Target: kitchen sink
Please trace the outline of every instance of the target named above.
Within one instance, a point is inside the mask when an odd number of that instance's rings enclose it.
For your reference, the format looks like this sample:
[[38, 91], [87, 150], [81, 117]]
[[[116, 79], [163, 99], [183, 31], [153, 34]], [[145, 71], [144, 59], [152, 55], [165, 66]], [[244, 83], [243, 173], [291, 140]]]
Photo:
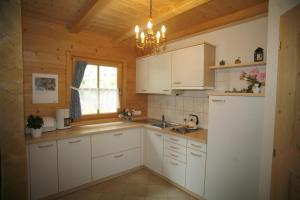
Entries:
[[161, 128], [167, 128], [172, 127], [178, 125], [176, 124], [166, 122], [164, 123], [160, 122], [156, 122], [154, 123], [150, 123], [150, 125]]
[[184, 134], [195, 132], [201, 130], [201, 128], [193, 129], [189, 129], [185, 127], [176, 127], [178, 128], [175, 127], [171, 129], [172, 131], [177, 133]]

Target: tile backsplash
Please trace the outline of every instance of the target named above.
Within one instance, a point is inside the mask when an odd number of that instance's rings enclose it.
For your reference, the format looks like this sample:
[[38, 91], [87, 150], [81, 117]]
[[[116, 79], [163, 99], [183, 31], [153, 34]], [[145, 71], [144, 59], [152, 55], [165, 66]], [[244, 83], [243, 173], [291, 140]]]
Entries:
[[161, 116], [164, 115], [167, 121], [179, 123], [183, 123], [185, 118], [189, 120], [189, 114], [196, 114], [199, 118], [199, 127], [207, 128], [208, 118], [208, 97], [207, 92], [203, 91], [185, 91], [182, 95], [177, 96], [161, 95], [148, 95], [148, 117], [156, 119], [161, 119]]

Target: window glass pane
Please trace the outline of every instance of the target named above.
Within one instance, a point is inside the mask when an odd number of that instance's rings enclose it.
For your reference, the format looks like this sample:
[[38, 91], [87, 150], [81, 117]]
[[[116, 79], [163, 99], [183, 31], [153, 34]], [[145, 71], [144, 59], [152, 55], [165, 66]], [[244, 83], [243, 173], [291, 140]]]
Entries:
[[98, 89], [81, 89], [79, 90], [80, 98], [81, 107], [82, 115], [84, 115], [97, 114], [98, 110]]
[[117, 83], [118, 79], [117, 72], [117, 68], [115, 67], [101, 66], [99, 68], [99, 89], [100, 87], [99, 96], [99, 110], [101, 114], [106, 113], [116, 113], [119, 107], [119, 98], [118, 85]]
[[97, 88], [97, 72], [98, 68], [97, 65], [92, 65], [88, 64], [85, 70], [84, 75], [82, 82], [80, 86], [80, 88]]

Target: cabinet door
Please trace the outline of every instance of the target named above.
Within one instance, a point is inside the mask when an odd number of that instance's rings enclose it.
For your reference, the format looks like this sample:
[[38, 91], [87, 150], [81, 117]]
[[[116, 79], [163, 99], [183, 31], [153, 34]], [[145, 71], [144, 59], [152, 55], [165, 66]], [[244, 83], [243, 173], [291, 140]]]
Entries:
[[150, 168], [152, 170], [160, 174], [162, 174], [162, 170], [163, 150], [163, 134], [159, 132], [150, 130], [147, 130], [147, 159], [146, 166]]
[[149, 58], [141, 58], [136, 61], [136, 92], [139, 93], [147, 93], [149, 89], [148, 64], [149, 64], [148, 61]]
[[109, 155], [101, 157], [93, 158], [92, 163], [93, 180], [96, 180], [110, 176], [124, 171], [140, 166], [140, 155], [141, 151], [140, 148], [135, 148], [137, 149], [134, 149]]
[[166, 54], [162, 54], [155, 56], [153, 56], [149, 57], [149, 91], [152, 93], [166, 94], [170, 94], [171, 92], [171, 54], [169, 53], [164, 53]]
[[80, 137], [61, 140], [58, 141], [58, 158], [59, 180], [59, 191], [62, 191], [73, 188], [80, 185], [87, 183], [91, 181], [91, 151], [90, 136], [86, 136], [84, 137]]
[[183, 163], [168, 157], [164, 157], [163, 170], [163, 174], [169, 179], [177, 184], [178, 184], [184, 187], [185, 185], [185, 175], [186, 165]]
[[186, 178], [186, 188], [191, 191], [201, 196], [203, 196], [204, 191], [205, 171], [206, 154], [202, 152], [191, 149], [187, 149], [187, 159]]
[[204, 61], [203, 57], [204, 53], [204, 45], [199, 45], [191, 47], [182, 49], [175, 51], [172, 52], [172, 88], [189, 87], [199, 87], [204, 86]]
[[30, 174], [30, 195], [32, 200], [39, 199], [50, 195], [58, 192], [58, 183], [57, 160], [57, 146], [56, 141], [50, 141], [52, 142], [47, 142], [29, 145], [29, 168]]

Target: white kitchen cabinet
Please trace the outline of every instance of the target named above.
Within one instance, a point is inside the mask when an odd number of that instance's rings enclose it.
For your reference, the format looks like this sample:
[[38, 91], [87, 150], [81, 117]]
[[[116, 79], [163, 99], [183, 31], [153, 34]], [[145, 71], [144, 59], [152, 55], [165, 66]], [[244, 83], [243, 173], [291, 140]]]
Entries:
[[184, 187], [185, 185], [185, 180], [186, 164], [178, 161], [169, 157], [164, 157], [163, 170], [163, 175], [175, 183], [179, 185]]
[[140, 156], [141, 152], [140, 148], [135, 148], [137, 149], [133, 149], [126, 151], [108, 155], [101, 157], [93, 158], [92, 163], [92, 174], [93, 180], [97, 180], [103, 178], [122, 172], [133, 168], [138, 167], [141, 165], [141, 161]]
[[139, 147], [141, 146], [141, 129], [139, 128], [135, 128], [137, 129], [132, 129], [122, 130], [111, 132], [96, 134], [91, 136], [92, 152], [92, 157], [102, 156], [105, 155], [122, 151]]
[[215, 47], [208, 44], [204, 43], [202, 44], [173, 51], [172, 52], [172, 89], [205, 89], [210, 88], [214, 86], [214, 70], [210, 70], [207, 66], [214, 65], [215, 59]]
[[84, 137], [79, 137], [66, 139], [58, 141], [58, 158], [59, 180], [59, 191], [62, 191], [76, 187], [91, 181], [91, 149], [90, 136], [82, 136]]
[[153, 93], [162, 94], [171, 94], [171, 53], [163, 53], [165, 54], [161, 54], [149, 57], [149, 66], [148, 64], [149, 70], [149, 76], [148, 81], [149, 79], [149, 92]]
[[46, 142], [35, 144], [28, 145], [29, 155], [30, 189], [30, 196], [32, 200], [41, 199], [39, 198], [45, 197], [58, 192], [58, 181], [57, 158], [57, 144], [55, 140], [50, 142]]
[[148, 68], [149, 62], [149, 57], [145, 57], [147, 58], [142, 58], [137, 60], [136, 63], [136, 93], [148, 93], [149, 91], [149, 66]]
[[186, 178], [186, 188], [194, 193], [198, 195], [203, 196], [204, 191], [205, 175], [205, 173], [206, 153], [192, 149], [188, 148], [187, 153], [187, 159]]
[[151, 130], [147, 130], [146, 138], [147, 136], [146, 143], [146, 149], [147, 147], [146, 154], [146, 166], [152, 170], [160, 174], [162, 174], [162, 170], [163, 154], [163, 133], [156, 131]]

